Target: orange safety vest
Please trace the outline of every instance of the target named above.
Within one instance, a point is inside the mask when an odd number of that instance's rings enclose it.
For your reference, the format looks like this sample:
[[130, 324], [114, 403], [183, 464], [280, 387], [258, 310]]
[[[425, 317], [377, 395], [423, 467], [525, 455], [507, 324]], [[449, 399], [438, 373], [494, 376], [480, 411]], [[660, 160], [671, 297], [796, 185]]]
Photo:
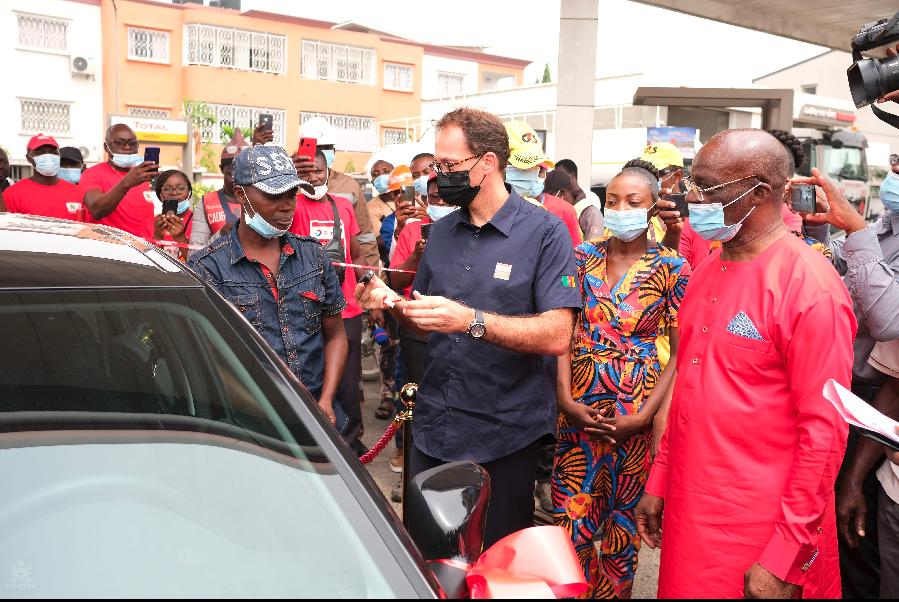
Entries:
[[227, 223], [237, 221], [241, 213], [241, 207], [239, 203], [226, 202], [220, 192], [222, 191], [212, 191], [205, 194], [203, 198], [203, 205], [204, 211], [210, 230], [211, 234], [215, 234], [224, 227]]

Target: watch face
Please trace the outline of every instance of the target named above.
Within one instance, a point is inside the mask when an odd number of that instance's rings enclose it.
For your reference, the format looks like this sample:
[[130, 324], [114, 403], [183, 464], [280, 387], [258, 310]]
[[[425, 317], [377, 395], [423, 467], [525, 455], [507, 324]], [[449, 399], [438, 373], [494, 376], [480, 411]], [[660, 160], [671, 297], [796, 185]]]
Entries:
[[477, 323], [470, 326], [469, 333], [472, 337], [477, 339], [482, 338], [485, 334], [486, 330], [484, 324]]

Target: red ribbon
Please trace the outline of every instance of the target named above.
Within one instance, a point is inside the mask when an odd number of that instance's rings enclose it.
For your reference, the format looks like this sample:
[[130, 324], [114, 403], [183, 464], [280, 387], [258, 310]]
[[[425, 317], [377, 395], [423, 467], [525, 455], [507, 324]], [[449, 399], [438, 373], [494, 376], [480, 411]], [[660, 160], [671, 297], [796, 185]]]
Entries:
[[457, 560], [439, 561], [464, 570], [468, 573], [466, 579], [472, 599], [559, 598], [576, 597], [587, 590], [588, 586], [572, 543], [565, 529], [557, 526], [542, 526], [524, 529], [510, 535], [497, 542], [482, 554], [473, 566], [467, 566]]

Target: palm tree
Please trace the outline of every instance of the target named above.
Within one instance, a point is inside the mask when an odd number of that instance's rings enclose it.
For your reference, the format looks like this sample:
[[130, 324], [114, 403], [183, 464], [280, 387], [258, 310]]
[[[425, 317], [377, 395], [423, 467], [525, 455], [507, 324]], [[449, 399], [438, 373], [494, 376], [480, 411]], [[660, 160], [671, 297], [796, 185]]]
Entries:
[[190, 120], [193, 130], [194, 158], [194, 166], [198, 166], [201, 156], [202, 130], [212, 125], [216, 122], [216, 118], [215, 113], [211, 106], [204, 102], [189, 100], [183, 100], [183, 112], [186, 118]]

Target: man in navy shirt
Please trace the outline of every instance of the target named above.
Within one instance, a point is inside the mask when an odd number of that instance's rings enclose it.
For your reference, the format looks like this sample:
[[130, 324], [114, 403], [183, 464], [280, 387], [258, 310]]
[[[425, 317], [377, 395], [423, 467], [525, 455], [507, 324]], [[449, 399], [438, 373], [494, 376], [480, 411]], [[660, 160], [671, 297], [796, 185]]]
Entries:
[[412, 476], [444, 462], [464, 460], [481, 463], [490, 473], [492, 486], [485, 538], [485, 547], [513, 532], [533, 525], [533, 490], [540, 439], [554, 434], [557, 414], [554, 401], [547, 399], [546, 388], [553, 387], [546, 355], [560, 356], [569, 348], [580, 298], [576, 282], [573, 250], [564, 223], [548, 211], [527, 202], [504, 186], [504, 170], [510, 155], [508, 138], [503, 124], [494, 115], [467, 107], [446, 114], [437, 125], [435, 169], [441, 199], [462, 209], [434, 223], [413, 284], [413, 301], [403, 301], [379, 279], [358, 287], [355, 294], [366, 309], [388, 308], [407, 326], [429, 332], [427, 360], [413, 420], [413, 448], [408, 469]]

